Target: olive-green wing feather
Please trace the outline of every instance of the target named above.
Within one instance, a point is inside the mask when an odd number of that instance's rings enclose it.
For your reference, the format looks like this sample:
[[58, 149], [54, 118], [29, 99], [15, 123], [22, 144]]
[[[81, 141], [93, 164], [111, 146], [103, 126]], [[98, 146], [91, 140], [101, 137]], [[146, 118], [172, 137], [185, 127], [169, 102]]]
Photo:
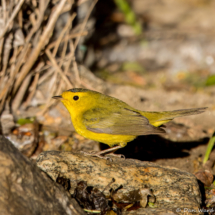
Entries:
[[136, 111], [125, 108], [119, 108], [119, 110], [117, 110], [111, 111], [110, 109], [106, 108], [98, 108], [100, 107], [86, 111], [83, 115], [83, 123], [89, 131], [91, 131], [97, 133], [102, 133], [120, 135], [134, 135], [134, 136], [150, 134], [165, 133], [163, 129], [155, 127], [150, 124], [149, 123], [148, 119], [137, 112]]

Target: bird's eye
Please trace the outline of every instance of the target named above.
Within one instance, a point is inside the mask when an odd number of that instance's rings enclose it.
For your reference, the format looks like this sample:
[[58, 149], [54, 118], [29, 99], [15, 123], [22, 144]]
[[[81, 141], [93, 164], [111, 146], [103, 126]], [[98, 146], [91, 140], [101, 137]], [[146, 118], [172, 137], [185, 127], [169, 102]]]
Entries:
[[78, 100], [79, 98], [79, 96], [75, 96], [74, 95], [73, 100]]

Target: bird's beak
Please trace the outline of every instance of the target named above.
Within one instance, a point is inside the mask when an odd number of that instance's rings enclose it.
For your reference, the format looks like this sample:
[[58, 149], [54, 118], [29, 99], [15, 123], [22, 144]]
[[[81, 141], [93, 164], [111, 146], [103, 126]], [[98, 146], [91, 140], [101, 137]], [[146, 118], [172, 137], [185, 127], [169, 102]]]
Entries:
[[51, 98], [61, 100], [63, 99], [61, 95], [59, 96], [54, 96]]

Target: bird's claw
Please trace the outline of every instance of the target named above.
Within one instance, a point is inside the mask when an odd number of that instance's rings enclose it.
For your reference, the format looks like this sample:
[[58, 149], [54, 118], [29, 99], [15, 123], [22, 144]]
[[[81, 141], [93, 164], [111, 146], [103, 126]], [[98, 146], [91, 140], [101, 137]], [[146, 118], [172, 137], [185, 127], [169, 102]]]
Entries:
[[99, 152], [93, 152], [95, 151], [89, 152], [81, 151], [84, 155], [89, 156], [97, 157], [103, 159], [108, 160], [112, 162], [113, 161], [112, 158], [103, 156], [104, 155], [99, 154]]
[[106, 156], [110, 156], [108, 155], [120, 158], [125, 159], [125, 156], [123, 154], [119, 154], [109, 153], [111, 154], [107, 154]]

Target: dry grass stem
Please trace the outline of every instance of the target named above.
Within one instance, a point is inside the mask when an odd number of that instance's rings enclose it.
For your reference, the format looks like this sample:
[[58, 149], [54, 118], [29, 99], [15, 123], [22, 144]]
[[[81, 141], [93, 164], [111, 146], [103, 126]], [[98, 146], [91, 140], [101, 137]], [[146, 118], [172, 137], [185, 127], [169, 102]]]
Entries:
[[48, 70], [47, 71], [40, 79], [39, 78], [38, 85], [42, 84], [45, 80], [53, 74], [55, 70], [56, 69], [52, 67]]
[[[84, 31], [80, 33], [73, 33], [70, 35], [65, 36], [65, 38], [63, 38], [61, 42], [63, 42], [67, 41], [71, 39], [73, 39], [79, 36], [85, 36], [89, 33], [86, 31]], [[48, 49], [52, 49], [55, 45], [56, 42], [53, 42], [49, 44], [47, 48]]]
[[51, 36], [56, 22], [61, 13], [61, 11], [63, 8], [66, 1], [67, 0], [62, 0], [57, 7], [55, 11], [53, 11], [45, 29], [43, 32], [37, 45], [32, 51], [29, 57], [28, 61], [22, 68], [20, 72], [20, 75], [17, 80], [14, 87], [14, 92], [16, 92], [24, 78], [30, 70], [34, 64], [38, 57], [41, 51], [45, 46], [48, 42]]
[[56, 61], [49, 50], [47, 50], [45, 51], [52, 64], [56, 69], [57, 73], [58, 72], [62, 79], [64, 79], [65, 83], [69, 86], [68, 87], [72, 88], [73, 87], [69, 80], [65, 75], [61, 69], [58, 65]]
[[18, 14], [18, 20], [19, 26], [22, 30], [23, 26], [23, 19], [22, 18], [23, 14], [21, 9]]
[[2, 3], [3, 15], [4, 27], [5, 25], [5, 24], [7, 20], [7, 15], [6, 2], [5, 0], [2, 0]]
[[36, 91], [37, 86], [40, 74], [38, 73], [42, 68], [44, 65], [44, 64], [42, 61], [38, 66], [35, 71], [36, 73], [34, 79], [30, 88], [29, 89], [30, 93], [26, 101], [23, 105], [23, 108], [26, 109], [31, 101]]
[[8, 94], [8, 93], [11, 89], [15, 80], [15, 78], [18, 72], [19, 72], [18, 68], [22, 65], [23, 61], [23, 58], [24, 60], [26, 56], [31, 47], [31, 44], [28, 44], [27, 48], [26, 46], [26, 51], [21, 53], [19, 57], [18, 56], [18, 60], [13, 72], [10, 74], [10, 78], [7, 84], [4, 88], [0, 94], [0, 101], [4, 95], [7, 94]]
[[[73, 61], [73, 66], [75, 77], [75, 83], [76, 83], [75, 87], [79, 87], [81, 84], [79, 73], [76, 61], [74, 60]], [[75, 53], [74, 44], [72, 43], [70, 43], [70, 48], [72, 51], [72, 53]], [[73, 55], [71, 56], [73, 59], [75, 59], [75, 56]]]
[[[83, 23], [81, 25], [80, 29], [80, 33], [82, 33], [83, 32], [89, 18], [92, 11], [96, 4], [98, 0], [94, 0], [90, 7], [86, 16], [84, 19]], [[75, 41], [74, 45], [74, 49], [76, 49], [79, 42], [81, 36], [78, 36]]]
[[76, 16], [76, 13], [74, 13], [71, 17], [70, 15], [69, 21], [68, 19], [67, 23], [61, 32], [55, 44], [55, 46], [53, 52], [53, 56], [55, 57], [58, 50], [60, 44], [64, 36], [68, 29], [71, 25], [72, 22]]
[[26, 78], [24, 80], [18, 92], [13, 100], [12, 109], [15, 114], [17, 110], [19, 108], [24, 96], [24, 95], [26, 92], [30, 83], [31, 77], [32, 79], [32, 74], [28, 74]]
[[18, 13], [21, 8], [21, 7], [25, 0], [20, 0], [13, 11], [13, 12], [6, 24], [1, 34], [0, 33], [0, 38], [1, 40], [7, 31], [9, 27], [12, 23], [12, 21], [13, 21], [15, 17]]
[[[38, 115], [42, 115], [46, 113], [46, 112], [50, 107], [58, 102], [57, 100], [53, 100], [53, 98], [51, 101], [52, 96], [51, 96], [46, 104], [46, 105], [41, 112], [38, 113]], [[56, 94], [57, 95], [59, 95], [62, 91], [65, 85], [64, 86], [64, 81], [62, 80], [60, 80], [60, 83], [57, 89]], [[65, 70], [65, 74], [66, 76], [69, 70], [68, 68], [69, 68], [68, 66], [67, 69]], [[50, 94], [53, 95], [53, 94], [54, 93]], [[69, 63], [68, 65], [70, 65]]]
[[58, 81], [57, 76], [57, 69], [55, 72], [54, 80], [53, 78], [54, 82], [52, 83], [52, 87], [50, 87], [50, 89], [49, 98], [48, 98], [46, 103], [43, 109], [41, 110], [43, 111], [38, 112], [37, 115], [39, 116], [44, 114], [49, 108], [51, 106], [55, 103], [55, 100], [52, 99], [52, 97], [54, 94], [56, 90], [56, 89], [60, 88], [57, 86], [57, 79]]
[[[33, 1], [18, 0], [12, 1], [2, 0], [2, 14], [3, 26], [0, 35], [0, 62], [1, 66], [0, 79], [0, 114], [7, 103], [11, 100], [12, 109], [16, 114], [20, 106], [23, 110], [30, 106], [35, 93], [42, 92], [38, 96], [38, 104], [46, 103], [46, 105], [40, 114], [44, 114], [48, 110], [50, 106], [57, 102], [50, 99], [56, 93], [60, 93], [67, 88], [84, 85], [81, 80], [78, 69], [78, 65], [75, 60], [75, 50], [79, 42], [81, 37], [88, 34], [85, 28], [90, 15], [98, 0], [94, 0], [87, 13], [83, 23], [74, 28], [72, 24], [76, 14], [75, 12], [71, 13], [71, 9], [75, 0], [49, 0], [43, 1], [31, 0]], [[61, 22], [61, 14], [68, 13], [69, 17], [63, 27], [60, 30], [57, 21]], [[54, 29], [60, 33], [54, 42], [50, 40], [56, 37]], [[43, 92], [45, 85], [49, 86], [45, 94]], [[17, 39], [14, 44], [13, 38]], [[43, 85], [45, 81], [48, 83]], [[44, 99], [40, 96], [44, 95]], [[48, 78], [53, 79], [48, 81]], [[73, 43], [72, 39], [76, 41]]]

